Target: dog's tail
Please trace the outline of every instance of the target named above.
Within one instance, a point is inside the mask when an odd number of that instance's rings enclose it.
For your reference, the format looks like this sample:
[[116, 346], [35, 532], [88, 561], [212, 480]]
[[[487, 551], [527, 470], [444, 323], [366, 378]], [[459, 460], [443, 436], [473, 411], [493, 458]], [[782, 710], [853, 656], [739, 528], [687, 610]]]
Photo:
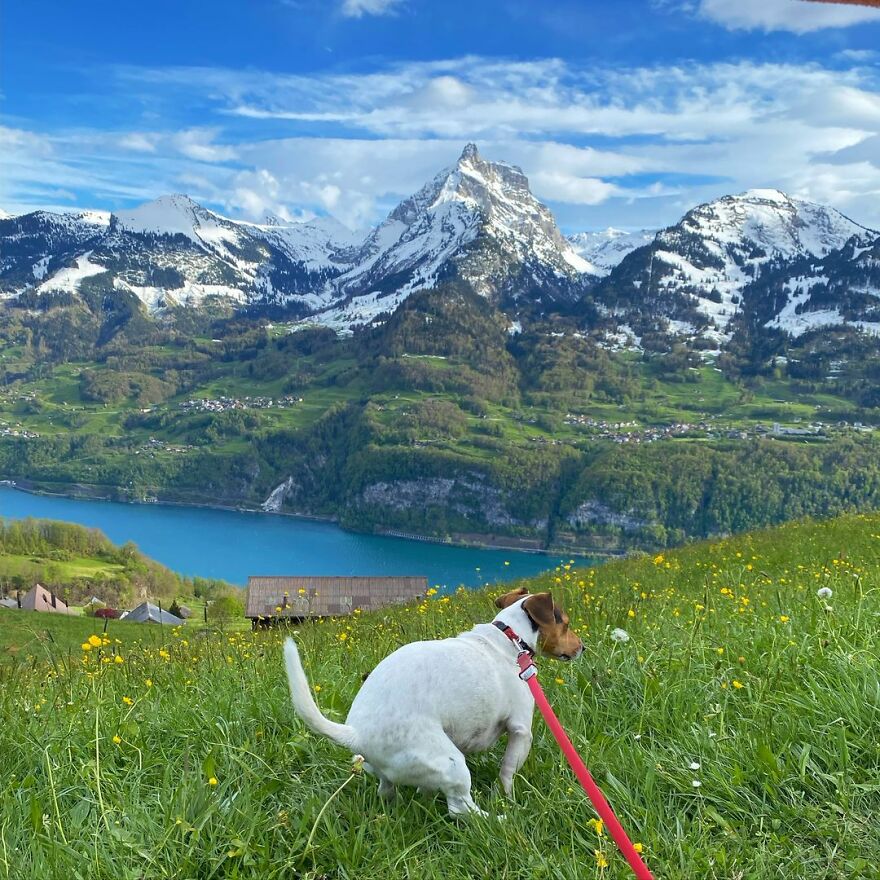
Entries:
[[306, 725], [314, 732], [322, 735], [345, 747], [355, 750], [356, 733], [351, 726], [334, 722], [326, 718], [320, 711], [313, 697], [302, 665], [297, 647], [291, 638], [286, 638], [284, 645], [284, 658], [292, 702], [295, 709]]

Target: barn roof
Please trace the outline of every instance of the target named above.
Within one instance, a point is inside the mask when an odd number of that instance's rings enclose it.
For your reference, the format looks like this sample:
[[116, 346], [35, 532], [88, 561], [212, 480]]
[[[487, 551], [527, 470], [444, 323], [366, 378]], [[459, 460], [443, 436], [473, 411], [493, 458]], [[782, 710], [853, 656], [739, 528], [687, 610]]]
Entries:
[[[374, 577], [286, 576], [250, 576], [248, 582], [246, 616], [250, 618], [283, 616], [297, 618], [331, 616], [347, 614], [356, 609], [370, 610], [413, 600], [424, 596], [427, 589], [427, 578], [422, 576]], [[285, 609], [279, 614], [277, 607]]]
[[184, 623], [182, 619], [155, 605], [149, 602], [144, 602], [135, 608], [126, 615], [126, 620], [131, 622], [154, 623], [161, 623], [175, 626]]

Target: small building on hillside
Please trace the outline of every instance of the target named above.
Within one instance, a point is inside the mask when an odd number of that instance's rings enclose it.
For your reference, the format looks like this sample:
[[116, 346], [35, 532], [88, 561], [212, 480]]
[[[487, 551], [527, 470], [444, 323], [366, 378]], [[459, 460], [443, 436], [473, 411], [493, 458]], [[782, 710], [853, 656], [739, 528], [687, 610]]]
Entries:
[[37, 583], [21, 598], [21, 610], [70, 614], [70, 610], [65, 602], [41, 584]]
[[252, 576], [248, 578], [246, 616], [254, 622], [280, 618], [303, 619], [347, 615], [358, 609], [367, 611], [424, 598], [427, 588], [427, 578], [422, 576], [374, 577], [290, 576]]
[[160, 623], [175, 626], [185, 623], [182, 619], [174, 615], [152, 603], [148, 602], [144, 602], [124, 615], [125, 620], [130, 622], [151, 623]]

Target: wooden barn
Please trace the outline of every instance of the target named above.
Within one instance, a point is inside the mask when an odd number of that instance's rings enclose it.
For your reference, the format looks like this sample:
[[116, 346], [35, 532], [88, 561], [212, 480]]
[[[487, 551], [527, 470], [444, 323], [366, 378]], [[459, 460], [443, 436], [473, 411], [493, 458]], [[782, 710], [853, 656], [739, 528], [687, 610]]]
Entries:
[[357, 609], [367, 611], [423, 598], [427, 589], [427, 577], [414, 576], [382, 577], [282, 576], [252, 576], [248, 579], [246, 616], [255, 622], [260, 620], [269, 621], [280, 618], [301, 619], [347, 615]]

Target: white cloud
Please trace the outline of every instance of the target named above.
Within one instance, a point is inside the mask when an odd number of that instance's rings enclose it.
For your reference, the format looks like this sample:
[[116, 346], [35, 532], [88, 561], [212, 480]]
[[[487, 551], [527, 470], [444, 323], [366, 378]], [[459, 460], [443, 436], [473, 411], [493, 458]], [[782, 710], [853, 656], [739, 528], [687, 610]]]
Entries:
[[193, 128], [180, 132], [172, 137], [172, 141], [176, 149], [186, 157], [203, 162], [223, 162], [232, 160], [236, 158], [236, 152], [232, 147], [214, 144], [213, 140], [217, 133], [214, 129]]
[[359, 18], [365, 15], [384, 15], [392, 13], [399, 5], [403, 0], [344, 0], [341, 9], [342, 14], [347, 17], [354, 17]]
[[124, 149], [131, 150], [137, 152], [155, 153], [157, 148], [155, 135], [139, 132], [130, 132], [122, 136], [119, 140], [119, 145]]
[[862, 23], [880, 21], [880, 9], [811, 0], [700, 0], [698, 14], [731, 30], [787, 31], [799, 34], [830, 28], [843, 28]]
[[199, 118], [204, 124], [176, 131], [105, 132], [95, 129], [39, 135], [18, 128], [0, 136], [5, 192], [35, 201], [50, 188], [92, 192], [107, 206], [171, 191], [184, 191], [234, 214], [260, 218], [266, 211], [290, 217], [329, 212], [351, 227], [373, 223], [457, 158], [465, 142], [476, 139], [484, 156], [522, 166], [537, 196], [551, 202], [567, 226], [667, 224], [701, 200], [758, 186], [777, 187], [830, 203], [863, 222], [880, 227], [880, 207], [874, 175], [880, 164], [875, 145], [880, 134], [880, 89], [876, 72], [858, 57], [845, 69], [826, 69], [816, 64], [724, 63], [625, 68], [579, 67], [554, 59], [525, 62], [469, 57], [423, 63], [394, 64], [363, 74], [278, 75], [270, 72], [199, 68], [117, 69], [117, 88], [147, 94], [156, 107], [166, 101], [177, 118]]

